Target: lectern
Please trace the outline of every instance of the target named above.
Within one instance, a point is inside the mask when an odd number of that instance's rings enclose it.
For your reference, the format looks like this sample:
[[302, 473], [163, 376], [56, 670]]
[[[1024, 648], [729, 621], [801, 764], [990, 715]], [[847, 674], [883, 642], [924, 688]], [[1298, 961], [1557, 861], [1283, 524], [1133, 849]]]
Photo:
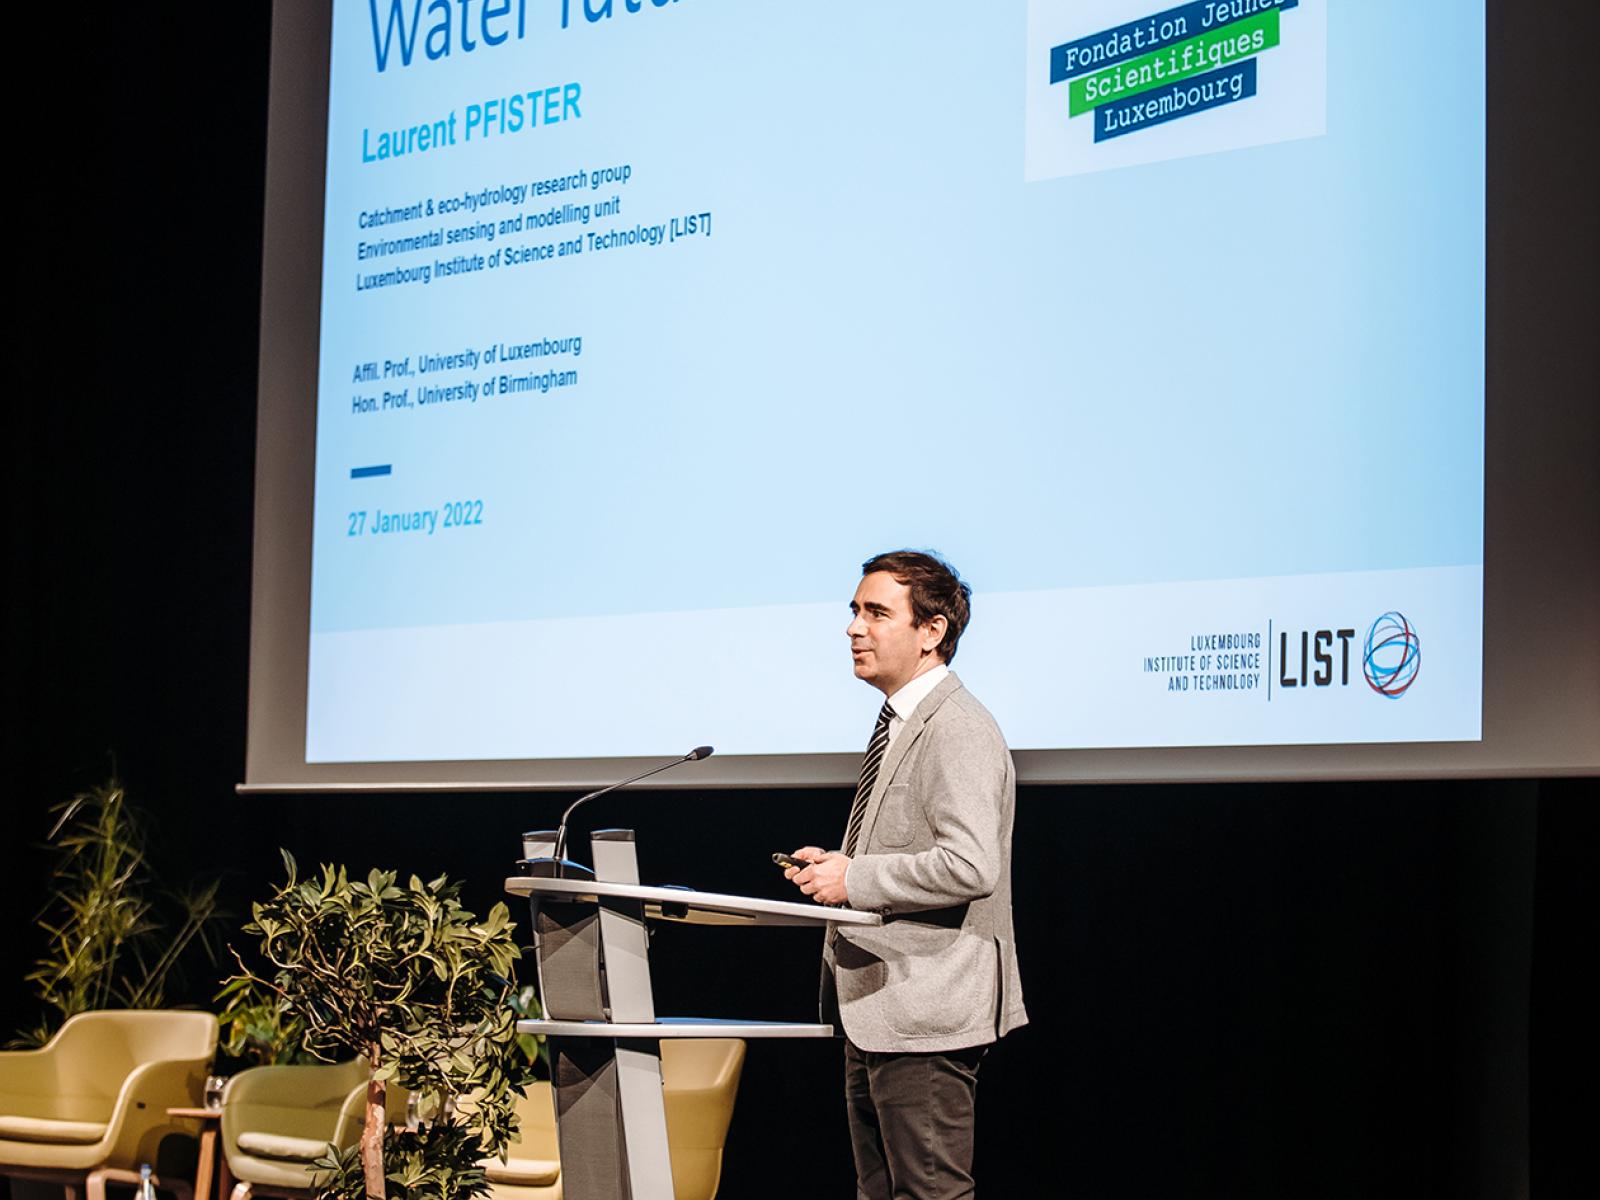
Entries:
[[564, 1196], [569, 1200], [674, 1200], [662, 1090], [660, 1045], [663, 1038], [827, 1038], [835, 1034], [832, 1025], [712, 1018], [659, 1018], [655, 1012], [648, 957], [649, 921], [718, 926], [881, 924], [877, 914], [640, 883], [633, 830], [601, 830], [592, 834], [593, 870], [554, 859], [555, 833], [524, 834], [522, 874], [506, 880], [507, 891], [530, 900], [542, 1019], [518, 1022], [519, 1032], [546, 1035], [552, 1069]]

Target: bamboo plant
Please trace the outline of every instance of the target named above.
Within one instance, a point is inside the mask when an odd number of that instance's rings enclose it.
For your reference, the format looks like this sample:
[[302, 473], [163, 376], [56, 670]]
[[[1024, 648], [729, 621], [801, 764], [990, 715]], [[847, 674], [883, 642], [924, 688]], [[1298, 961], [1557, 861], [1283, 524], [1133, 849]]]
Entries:
[[217, 880], [172, 893], [160, 890], [148, 858], [144, 816], [128, 803], [124, 787], [114, 779], [51, 809], [57, 818], [46, 841], [59, 854], [48, 898], [37, 922], [46, 945], [27, 976], [47, 1012], [36, 1027], [19, 1033], [12, 1045], [41, 1046], [67, 1018], [82, 1012], [112, 1007], [157, 1008], [170, 1004], [180, 979], [180, 964], [190, 946], [200, 944], [214, 962], [214, 926], [218, 917]]

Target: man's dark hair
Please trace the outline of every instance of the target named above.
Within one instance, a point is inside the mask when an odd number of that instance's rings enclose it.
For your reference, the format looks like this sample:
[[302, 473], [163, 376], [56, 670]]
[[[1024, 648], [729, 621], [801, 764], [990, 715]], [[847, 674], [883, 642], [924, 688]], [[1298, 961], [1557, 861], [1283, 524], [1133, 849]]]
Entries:
[[900, 550], [876, 555], [862, 565], [862, 576], [884, 571], [910, 590], [913, 626], [920, 628], [935, 616], [945, 616], [947, 628], [936, 650], [943, 662], [950, 663], [955, 656], [959, 640], [969, 620], [971, 587], [961, 580], [955, 569], [938, 555], [924, 551]]

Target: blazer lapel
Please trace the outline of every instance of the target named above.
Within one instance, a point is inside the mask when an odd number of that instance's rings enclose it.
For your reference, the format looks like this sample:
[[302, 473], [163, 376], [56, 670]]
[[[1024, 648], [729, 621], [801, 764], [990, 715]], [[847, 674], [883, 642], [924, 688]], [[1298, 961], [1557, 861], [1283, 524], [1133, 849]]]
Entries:
[[894, 740], [881, 766], [863, 818], [860, 846], [868, 843], [881, 805], [881, 801], [896, 772], [925, 727], [927, 721], [949, 695], [963, 685], [952, 671], [920, 702]]

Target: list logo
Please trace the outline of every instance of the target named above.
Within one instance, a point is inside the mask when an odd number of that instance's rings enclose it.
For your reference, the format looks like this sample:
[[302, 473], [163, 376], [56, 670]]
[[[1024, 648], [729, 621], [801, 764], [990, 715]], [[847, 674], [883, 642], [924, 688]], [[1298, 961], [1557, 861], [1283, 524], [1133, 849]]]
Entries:
[[1313, 687], [1347, 686], [1350, 679], [1350, 646], [1356, 631], [1352, 628], [1300, 630], [1297, 644], [1287, 630], [1280, 631], [1278, 653], [1278, 686], [1282, 689]]
[[1414, 628], [1403, 614], [1390, 610], [1377, 618], [1367, 632], [1363, 648], [1363, 671], [1367, 682], [1374, 692], [1391, 699], [1397, 699], [1405, 694], [1414, 682], [1420, 668], [1420, 641]]
[[1388, 699], [1399, 699], [1413, 686], [1420, 668], [1420, 639], [1415, 626], [1403, 613], [1390, 609], [1373, 621], [1362, 639], [1358, 623], [1267, 619], [1264, 630], [1251, 628], [1248, 620], [1190, 633], [1186, 644], [1160, 643], [1140, 659], [1139, 670], [1168, 693], [1214, 697], [1254, 693], [1269, 702], [1279, 699], [1296, 704], [1311, 702], [1313, 696], [1335, 697], [1354, 687], [1357, 696], [1363, 678], [1372, 691]]
[[[1352, 661], [1357, 628], [1331, 628], [1276, 631], [1274, 685], [1282, 693], [1308, 688], [1347, 687], [1352, 683]], [[1420, 665], [1420, 642], [1415, 628], [1401, 612], [1391, 610], [1376, 618], [1358, 649], [1361, 673], [1372, 690], [1389, 699], [1398, 699], [1414, 684]]]

